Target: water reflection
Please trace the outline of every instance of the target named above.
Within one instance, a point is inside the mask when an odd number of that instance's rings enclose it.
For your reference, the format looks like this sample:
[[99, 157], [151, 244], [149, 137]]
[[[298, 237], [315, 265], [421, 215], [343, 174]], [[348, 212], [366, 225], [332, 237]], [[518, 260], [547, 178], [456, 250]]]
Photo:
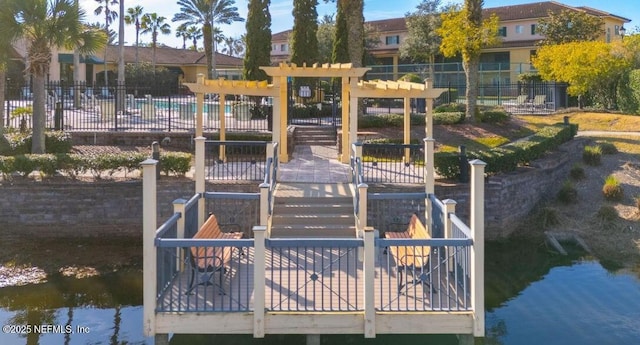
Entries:
[[[582, 253], [573, 250], [569, 256], [562, 256], [549, 251], [542, 243], [525, 239], [487, 243], [486, 275], [487, 337], [481, 343], [486, 345], [571, 344], [638, 344], [640, 337], [640, 282], [636, 274], [614, 273], [612, 265], [606, 264], [610, 272], [597, 262], [584, 258]], [[0, 289], [0, 321], [1, 325], [48, 324], [73, 327], [74, 332], [69, 334], [43, 334], [35, 332], [23, 335], [0, 333], [0, 345], [112, 344], [152, 344], [153, 340], [142, 336], [142, 274], [138, 271], [125, 271], [102, 276], [80, 279], [52, 275], [47, 283]], [[301, 335], [269, 335], [263, 339], [255, 339], [250, 335], [176, 335], [171, 340], [171, 345], [238, 344], [305, 344], [305, 337]], [[458, 344], [457, 337], [450, 335], [380, 335], [374, 339], [365, 339], [360, 335], [323, 335], [321, 344], [412, 344], [428, 344], [451, 345]], [[75, 330], [79, 326], [88, 328], [89, 332], [84, 334]]]
[[[130, 272], [124, 271], [90, 278], [78, 279], [56, 275], [50, 276], [47, 283], [17, 287], [0, 288], [0, 322], [4, 325], [22, 325], [13, 331], [24, 331], [23, 334], [0, 333], [0, 344], [66, 344], [141, 344], [148, 343], [148, 339], [144, 339], [140, 330], [142, 323], [142, 311], [140, 305], [142, 301], [142, 274], [136, 271]], [[42, 332], [27, 329], [23, 325], [52, 325], [52, 328], [44, 328]]]

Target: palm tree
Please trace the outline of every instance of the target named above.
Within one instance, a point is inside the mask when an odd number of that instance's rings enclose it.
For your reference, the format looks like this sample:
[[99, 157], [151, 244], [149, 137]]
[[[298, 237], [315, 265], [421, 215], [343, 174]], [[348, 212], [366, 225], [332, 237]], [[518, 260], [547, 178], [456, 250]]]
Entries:
[[183, 46], [182, 49], [186, 49], [186, 42], [189, 38], [188, 28], [186, 24], [187, 23], [183, 23], [176, 28], [176, 33], [175, 37], [182, 38], [183, 42]]
[[141, 29], [141, 25], [140, 20], [143, 14], [143, 7], [138, 5], [127, 9], [127, 13], [124, 18], [126, 24], [131, 25], [135, 25], [136, 33], [136, 39], [135, 43], [136, 47], [135, 52], [135, 62], [137, 66], [139, 62], [139, 34]]
[[192, 45], [191, 49], [197, 51], [197, 41], [203, 37], [202, 30], [198, 27], [193, 25], [188, 27], [187, 32], [188, 38], [192, 40], [193, 47]]
[[102, 31], [96, 30], [83, 25], [85, 14], [83, 10], [75, 7], [74, 0], [4, 0], [0, 14], [0, 37], [4, 37], [12, 42], [23, 40], [26, 46], [28, 64], [28, 70], [33, 77], [33, 128], [32, 153], [45, 153], [45, 135], [44, 131], [46, 123], [45, 102], [45, 83], [46, 77], [49, 72], [53, 48], [58, 47], [69, 49], [78, 49], [81, 54], [92, 54], [106, 44], [106, 37]]
[[161, 33], [167, 35], [171, 32], [169, 23], [165, 23], [166, 17], [160, 16], [156, 13], [146, 13], [142, 18], [142, 34], [151, 33], [152, 35], [152, 41], [151, 45], [153, 49], [153, 67], [155, 72], [156, 60], [156, 53], [158, 33]]
[[[104, 14], [105, 18], [105, 29], [108, 34], [109, 32], [109, 27], [112, 22], [118, 17], [118, 13], [112, 10], [109, 6], [114, 6], [118, 4], [118, 0], [94, 0], [100, 4], [94, 11], [94, 14], [97, 16]], [[109, 85], [108, 84], [107, 59], [107, 46], [105, 46], [104, 55], [104, 72], [105, 86]]]
[[184, 22], [188, 25], [201, 25], [204, 38], [205, 53], [207, 58], [207, 66], [210, 80], [215, 78], [215, 62], [216, 42], [214, 34], [214, 29], [216, 24], [230, 24], [234, 22], [241, 22], [245, 20], [239, 15], [237, 7], [234, 8], [235, 0], [178, 0], [177, 3], [180, 7], [180, 11], [174, 15], [172, 21], [179, 21]]
[[241, 56], [244, 51], [244, 46], [243, 41], [241, 38], [237, 38], [229, 36], [224, 38], [225, 47], [222, 50], [222, 52], [228, 55], [233, 56]]

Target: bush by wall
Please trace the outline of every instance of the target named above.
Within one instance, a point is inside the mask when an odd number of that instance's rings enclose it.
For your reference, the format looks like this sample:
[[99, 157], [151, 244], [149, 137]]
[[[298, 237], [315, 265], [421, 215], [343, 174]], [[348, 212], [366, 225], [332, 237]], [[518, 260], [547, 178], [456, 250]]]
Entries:
[[[5, 134], [5, 136], [9, 147], [2, 150], [5, 152], [0, 152], [0, 155], [13, 156], [23, 154], [28, 154], [31, 152], [32, 140], [32, 136], [31, 132], [10, 131]], [[66, 153], [70, 152], [72, 145], [71, 134], [61, 131], [45, 131], [45, 144], [46, 152], [54, 154], [61, 153]]]
[[[578, 126], [573, 124], [568, 126], [560, 124], [545, 127], [534, 135], [526, 139], [489, 150], [483, 151], [471, 151], [467, 153], [467, 159], [480, 159], [487, 163], [486, 173], [493, 174], [515, 170], [520, 165], [525, 165], [534, 160], [540, 157], [546, 152], [554, 149], [561, 144], [570, 140], [576, 135]], [[438, 174], [446, 178], [458, 178], [460, 174], [460, 159], [457, 153], [447, 152], [439, 152], [435, 154], [434, 161], [435, 167]]]
[[[140, 163], [147, 158], [147, 154], [135, 152], [136, 153], [128, 153], [93, 155], [63, 154], [24, 154], [13, 156], [0, 156], [0, 172], [5, 178], [9, 178], [13, 175], [26, 176], [38, 170], [43, 176], [51, 176], [60, 173], [73, 178], [87, 171], [91, 172], [94, 177], [100, 177], [105, 171], [110, 177], [117, 172], [124, 172], [128, 173], [140, 169]], [[191, 169], [192, 154], [177, 152], [165, 152], [160, 154], [160, 170], [166, 174], [183, 175]]]

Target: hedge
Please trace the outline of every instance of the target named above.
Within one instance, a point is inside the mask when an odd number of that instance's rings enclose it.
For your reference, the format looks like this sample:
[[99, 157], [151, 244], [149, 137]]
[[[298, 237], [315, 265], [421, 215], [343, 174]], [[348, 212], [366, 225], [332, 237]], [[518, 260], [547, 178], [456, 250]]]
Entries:
[[[567, 126], [560, 124], [545, 127], [535, 134], [522, 140], [496, 148], [484, 151], [471, 151], [467, 152], [467, 159], [479, 159], [487, 163], [486, 173], [491, 174], [513, 171], [519, 166], [524, 165], [540, 157], [546, 152], [557, 148], [559, 145], [572, 139], [577, 133], [578, 126], [574, 124]], [[460, 159], [458, 153], [448, 152], [439, 152], [435, 154], [434, 161], [435, 168], [438, 174], [446, 178], [457, 179], [460, 174]]]
[[[126, 153], [95, 155], [63, 154], [21, 154], [14, 156], [0, 156], [0, 173], [6, 178], [14, 174], [26, 176], [35, 171], [39, 171], [44, 176], [51, 176], [57, 173], [63, 173], [68, 176], [74, 178], [83, 173], [90, 172], [95, 177], [99, 177], [105, 171], [110, 177], [117, 172], [124, 172], [128, 173], [139, 169], [141, 162], [148, 158], [147, 154], [135, 152], [136, 153]], [[190, 170], [191, 166], [192, 155], [188, 153], [176, 152], [166, 152], [160, 154], [160, 169], [165, 174], [183, 175]]]
[[[5, 133], [5, 138], [9, 146], [10, 147], [0, 150], [0, 155], [13, 156], [23, 154], [27, 154], [31, 152], [32, 142], [32, 137], [30, 132], [26, 133], [16, 132], [9, 132]], [[62, 131], [45, 131], [45, 143], [46, 153], [56, 154], [57, 153], [68, 153], [72, 148], [72, 142], [70, 134]]]

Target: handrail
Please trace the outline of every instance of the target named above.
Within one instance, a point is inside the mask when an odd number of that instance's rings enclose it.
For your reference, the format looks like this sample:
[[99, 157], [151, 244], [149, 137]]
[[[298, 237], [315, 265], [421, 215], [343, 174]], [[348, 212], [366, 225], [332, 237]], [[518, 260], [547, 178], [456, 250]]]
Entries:
[[458, 216], [454, 214], [450, 214], [450, 219], [454, 226], [454, 229], [458, 230], [460, 232], [469, 239], [473, 239], [469, 226], [462, 221]]

